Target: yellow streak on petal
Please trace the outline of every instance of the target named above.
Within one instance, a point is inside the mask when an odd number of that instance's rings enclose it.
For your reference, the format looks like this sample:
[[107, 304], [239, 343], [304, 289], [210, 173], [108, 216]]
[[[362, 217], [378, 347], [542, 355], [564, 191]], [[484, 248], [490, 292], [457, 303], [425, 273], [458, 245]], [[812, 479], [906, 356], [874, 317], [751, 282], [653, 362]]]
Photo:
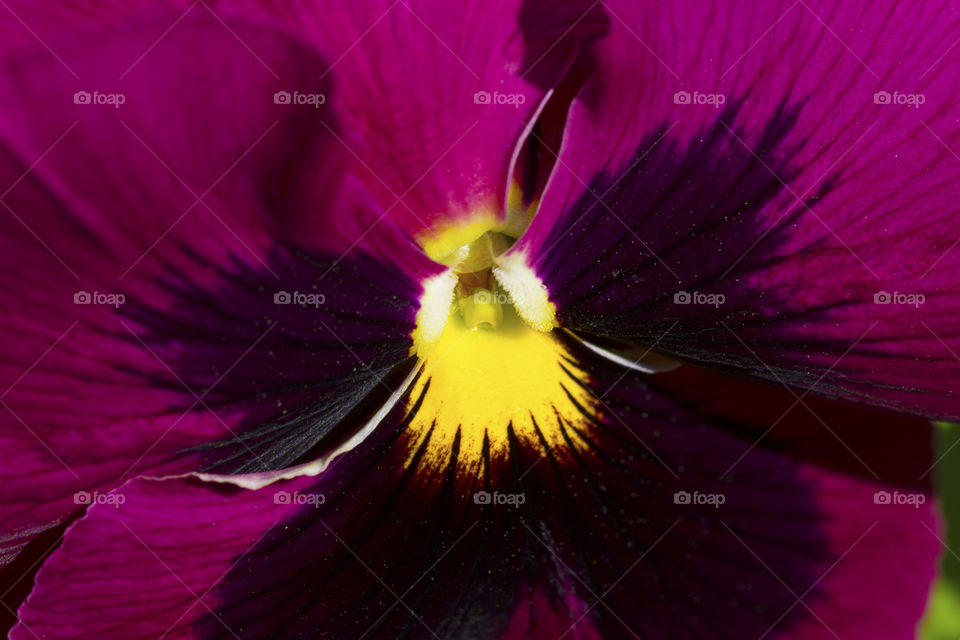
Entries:
[[452, 266], [468, 257], [469, 245], [488, 232], [500, 233], [511, 239], [519, 238], [529, 225], [538, 207], [537, 201], [525, 206], [523, 202], [522, 192], [517, 182], [511, 182], [503, 212], [498, 212], [498, 207], [493, 203], [479, 206], [472, 211], [450, 216], [448, 220], [418, 234], [416, 240], [428, 257], [437, 262], [448, 266]]
[[[504, 323], [496, 330], [469, 330], [458, 313], [452, 313], [441, 336], [420, 355], [424, 362], [424, 369], [409, 397], [408, 412], [427, 389], [420, 407], [406, 431], [410, 453], [408, 465], [429, 433], [429, 444], [419, 464], [438, 471], [447, 467], [458, 431], [460, 436], [457, 472], [475, 474], [481, 472], [484, 437], [489, 438], [491, 460], [508, 452], [508, 425], [512, 423], [517, 438], [528, 447], [545, 453], [544, 439], [549, 448], [568, 448], [558, 420], [567, 422], [567, 434], [576, 445], [582, 443], [575, 430], [587, 431], [596, 413], [596, 401], [571, 375], [586, 383], [587, 375], [578, 365], [571, 363], [572, 356], [554, 335], [533, 330], [518, 318], [512, 307], [504, 306]], [[543, 437], [535, 430], [534, 419]]]
[[458, 222], [450, 226], [437, 228], [425, 234], [418, 236], [417, 241], [422, 246], [425, 253], [434, 261], [451, 266], [467, 257], [468, 245], [488, 231], [499, 231], [503, 223], [493, 214], [475, 215], [469, 222]]

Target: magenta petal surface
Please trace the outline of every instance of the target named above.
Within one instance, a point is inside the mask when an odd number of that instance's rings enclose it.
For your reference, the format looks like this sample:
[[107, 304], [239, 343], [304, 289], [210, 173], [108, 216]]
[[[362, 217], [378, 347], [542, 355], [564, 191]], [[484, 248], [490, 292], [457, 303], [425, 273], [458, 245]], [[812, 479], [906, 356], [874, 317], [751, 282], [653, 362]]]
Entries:
[[[548, 90], [558, 83], [577, 49], [580, 33], [597, 29], [591, 19], [584, 19], [571, 31], [567, 22], [530, 19], [555, 10], [547, 3], [513, 0], [461, 4], [454, 9], [448, 3], [436, 0], [400, 2], [389, 0], [313, 4], [254, 1], [220, 2], [218, 10], [226, 14], [263, 15], [301, 33], [326, 52], [330, 63], [316, 70], [338, 88], [331, 104], [348, 129], [338, 140], [350, 156], [352, 171], [361, 177], [383, 208], [411, 235], [421, 235], [430, 229], [476, 217], [499, 218], [503, 217], [512, 155]], [[588, 3], [576, 3], [577, 17], [595, 16]]]
[[[12, 637], [19, 640], [33, 632], [48, 638], [149, 638], [167, 631], [174, 638], [408, 637], [413, 638], [551, 638], [568, 629], [574, 638], [666, 638], [710, 636], [711, 629], [724, 629], [728, 636], [804, 639], [863, 637], [896, 640], [911, 636], [924, 608], [940, 544], [928, 486], [865, 480], [757, 447], [724, 431], [717, 423], [694, 416], [630, 374], [606, 394], [611, 409], [591, 430], [568, 437], [585, 437], [591, 447], [572, 456], [557, 448], [546, 456], [515, 442], [508, 460], [493, 460], [483, 478], [458, 478], [451, 468], [434, 476], [407, 472], [401, 415], [318, 478], [305, 478], [241, 493], [188, 480], [134, 481], [116, 492], [115, 504], [97, 505], [67, 533], [64, 544], [44, 566]], [[479, 503], [471, 497], [478, 489], [526, 496], [521, 505]], [[622, 372], [590, 365], [597, 393], [609, 388]], [[682, 493], [725, 496], [722, 505], [676, 497]], [[910, 498], [913, 504], [885, 504], [876, 491]], [[113, 613], [108, 621], [95, 612], [106, 607]]]
[[[78, 491], [104, 491], [135, 473], [160, 475], [194, 469], [209, 457], [191, 446], [231, 439], [244, 428], [255, 393], [240, 394], [244, 385], [277, 386], [287, 393], [270, 401], [287, 400], [307, 365], [289, 360], [289, 370], [269, 369], [269, 352], [287, 352], [306, 330], [322, 353], [313, 364], [338, 376], [358, 368], [335, 353], [346, 341], [375, 367], [388, 367], [388, 361], [374, 362], [363, 344], [389, 345], [391, 361], [405, 358], [418, 287], [412, 279], [433, 269], [356, 180], [344, 177], [336, 118], [320, 108], [275, 103], [274, 94], [288, 83], [330, 93], [330, 81], [318, 81], [315, 69], [326, 63], [317, 51], [278, 31], [237, 19], [223, 20], [199, 5], [187, 13], [153, 10], [127, 17], [124, 28], [104, 38], [102, 30], [78, 21], [71, 29], [38, 26], [50, 50], [34, 38], [18, 42], [19, 52], [3, 60], [0, 100], [0, 267], [10, 277], [0, 294], [2, 353], [0, 360], [0, 447], [7, 454], [0, 491], [0, 564], [5, 563], [39, 531], [86, 505]], [[275, 305], [274, 295], [301, 283], [304, 294], [329, 294], [331, 304], [323, 309]], [[363, 290], [365, 306], [379, 301], [372, 288], [387, 301], [375, 309], [358, 308], [343, 292]], [[343, 383], [314, 377], [332, 390]], [[345, 400], [331, 412], [349, 410]], [[384, 314], [394, 322], [376, 326]], [[314, 289], [325, 276], [327, 288]]]
[[960, 376], [957, 272], [960, 268], [956, 222], [960, 200], [960, 105], [953, 90], [960, 60], [949, 51], [960, 36], [960, 13], [947, 3], [799, 2], [784, 0], [756, 6], [748, 2], [605, 3], [612, 28], [593, 48], [597, 71], [574, 100], [559, 160], [533, 225], [516, 250], [526, 252], [547, 284], [565, 326], [640, 343], [728, 371], [929, 416], [960, 416], [956, 382]]
[[[36, 591], [23, 607], [39, 606], [58, 620], [59, 630], [44, 630], [46, 624], [27, 614], [12, 632], [10, 638], [31, 637], [94, 638], [197, 638], [188, 626], [196, 617], [208, 614], [216, 599], [209, 589], [243, 553], [302, 507], [290, 504], [274, 504], [271, 489], [254, 492], [217, 485], [200, 486], [193, 480], [135, 480], [110, 495], [112, 502], [93, 506], [82, 520], [84, 529], [72, 528], [62, 549], [65, 556], [75, 552], [79, 565], [73, 559], [56, 569], [52, 564], [42, 569], [38, 580], [77, 581], [75, 571], [83, 572], [86, 586], [70, 593], [59, 587], [53, 601]], [[82, 607], [89, 607], [89, 617], [74, 615]], [[202, 540], [192, 534], [203, 531]], [[91, 556], [94, 544], [100, 550]]]

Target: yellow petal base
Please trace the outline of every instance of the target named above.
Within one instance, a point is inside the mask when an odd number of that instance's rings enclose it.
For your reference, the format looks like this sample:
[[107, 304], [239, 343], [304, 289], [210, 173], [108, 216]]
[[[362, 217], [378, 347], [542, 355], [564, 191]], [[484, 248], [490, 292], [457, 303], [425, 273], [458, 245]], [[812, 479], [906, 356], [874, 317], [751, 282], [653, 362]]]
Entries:
[[429, 441], [419, 464], [437, 471], [446, 469], [451, 458], [451, 450], [459, 435], [458, 473], [478, 474], [482, 471], [484, 440], [489, 439], [490, 458], [506, 455], [508, 447], [508, 428], [511, 424], [515, 435], [525, 446], [545, 453], [547, 447], [569, 448], [564, 434], [577, 446], [583, 444], [578, 433], [588, 431], [596, 414], [596, 402], [591, 393], [580, 385], [588, 378], [554, 334], [536, 331], [523, 322], [510, 305], [504, 305], [502, 322], [496, 330], [469, 329], [460, 313], [451, 312], [442, 334], [419, 354], [424, 362], [422, 372], [409, 397], [408, 412], [419, 403], [406, 431], [410, 453], [409, 464], [425, 440]]

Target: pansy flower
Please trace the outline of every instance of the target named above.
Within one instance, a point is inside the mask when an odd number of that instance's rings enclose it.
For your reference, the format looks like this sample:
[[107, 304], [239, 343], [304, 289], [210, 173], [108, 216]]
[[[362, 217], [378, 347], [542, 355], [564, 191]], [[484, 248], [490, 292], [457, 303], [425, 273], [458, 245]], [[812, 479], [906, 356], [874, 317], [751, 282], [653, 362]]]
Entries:
[[13, 638], [650, 638], [912, 638], [927, 605], [942, 537], [931, 490], [930, 420], [960, 417], [957, 306], [960, 109], [954, 84], [960, 69], [960, 9], [942, 1], [600, 2], [244, 1], [0, 3], [0, 195], [2, 299], [0, 550]]

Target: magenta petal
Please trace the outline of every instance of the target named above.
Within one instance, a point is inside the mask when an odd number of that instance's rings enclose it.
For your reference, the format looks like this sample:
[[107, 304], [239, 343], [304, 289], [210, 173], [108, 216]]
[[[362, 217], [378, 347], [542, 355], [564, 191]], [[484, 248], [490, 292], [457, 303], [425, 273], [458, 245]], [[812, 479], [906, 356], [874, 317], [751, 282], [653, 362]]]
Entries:
[[564, 325], [655, 347], [684, 358], [786, 384], [929, 416], [960, 417], [960, 359], [957, 218], [960, 213], [960, 126], [960, 107], [953, 87], [960, 59], [946, 52], [960, 37], [960, 11], [939, 1], [907, 6], [895, 2], [795, 3], [785, 0], [754, 7], [741, 2], [697, 3], [604, 3], [612, 16], [610, 33], [593, 47], [598, 70], [574, 101], [560, 158], [533, 225], [516, 250], [527, 252], [547, 284]]
[[[65, 559], [71, 557], [65, 564], [51, 563], [42, 568], [36, 579], [56, 587], [51, 591], [36, 590], [23, 606], [24, 612], [39, 607], [44, 610], [42, 617], [56, 623], [58, 630], [45, 630], [47, 623], [30, 613], [21, 614], [21, 621], [11, 633], [11, 638], [29, 637], [94, 638], [198, 638], [189, 628], [194, 619], [210, 612], [216, 601], [210, 589], [241, 555], [301, 507], [291, 504], [275, 504], [271, 497], [275, 490], [249, 491], [215, 485], [199, 487], [195, 481], [181, 479], [162, 481], [138, 479], [102, 498], [103, 502], [90, 508], [86, 516], [69, 529], [63, 545], [56, 553]], [[89, 606], [88, 616], [75, 614]], [[73, 583], [81, 588], [72, 590], [66, 584]], [[193, 535], [202, 530], [202, 540]], [[76, 580], [82, 574], [83, 587]]]
[[[34, 593], [20, 611], [22, 622], [11, 637], [18, 640], [32, 631], [46, 638], [149, 638], [170, 629], [174, 638], [352, 637], [393, 638], [549, 637], [574, 625], [573, 638], [629, 637], [627, 629], [644, 638], [709, 637], [711, 629], [722, 629], [730, 636], [826, 640], [834, 635], [898, 640], [911, 635], [923, 611], [939, 548], [929, 488], [867, 481], [755, 447], [684, 410], [629, 374], [606, 395], [615, 412], [584, 433], [591, 446], [573, 457], [558, 449], [542, 455], [515, 441], [508, 461], [494, 461], [485, 477], [472, 480], [448, 473], [432, 476], [407, 471], [400, 416], [322, 475], [244, 492], [182, 480], [134, 481], [116, 493], [125, 504], [96, 506], [67, 533], [64, 543], [41, 570]], [[482, 488], [526, 496], [521, 506], [476, 503], [471, 494]], [[682, 491], [724, 495], [722, 505], [686, 503], [675, 495]], [[590, 366], [599, 393], [617, 380], [620, 371]], [[923, 505], [883, 504], [876, 491], [909, 497]], [[113, 613], [109, 620], [96, 613], [106, 607]]]
[[[331, 63], [316, 70], [325, 78], [332, 80], [338, 91], [331, 103], [348, 127], [340, 142], [351, 158], [352, 171], [361, 177], [380, 203], [408, 233], [418, 234], [449, 222], [483, 216], [499, 218], [503, 215], [512, 155], [547, 91], [558, 83], [575, 53], [580, 33], [595, 28], [590, 19], [580, 21], [572, 30], [565, 19], [557, 24], [529, 19], [555, 9], [549, 4], [511, 0], [461, 4], [453, 11], [446, 2], [375, 0], [317, 5], [244, 0], [218, 4], [221, 13], [262, 14], [304, 34], [326, 52]], [[568, 22], [585, 14], [590, 5], [585, 3]]]
[[[313, 362], [329, 377], [358, 369], [355, 359], [331, 366], [344, 340], [373, 366], [384, 368], [406, 357], [418, 286], [412, 279], [433, 269], [407, 238], [401, 236], [355, 180], [344, 181], [340, 147], [330, 132], [340, 125], [327, 111], [275, 103], [273, 94], [284, 86], [329, 93], [330, 82], [318, 82], [315, 69], [325, 64], [317, 52], [276, 31], [237, 20], [223, 22], [199, 4], [187, 14], [155, 10], [131, 18], [108, 38], [92, 26], [42, 30], [57, 59], [37, 39], [25, 40], [19, 53], [4, 58], [0, 92], [0, 269], [10, 276], [0, 293], [2, 356], [0, 360], [0, 446], [7, 456], [0, 491], [0, 564], [6, 563], [37, 532], [84, 506], [76, 491], [106, 490], [135, 473], [165, 474], [195, 469], [206, 456], [190, 447], [233, 438], [250, 417], [236, 399], [217, 395], [250, 383], [255, 362], [259, 388], [280, 387], [289, 394], [306, 370], [301, 362], [282, 372], [269, 366], [269, 351], [286, 353], [306, 330], [325, 351]], [[327, 294], [365, 290], [364, 304], [385, 302], [363, 314], [346, 299], [312, 314], [298, 306], [275, 306], [273, 295], [311, 275], [307, 294], [326, 276]], [[392, 350], [389, 360], [374, 361], [363, 345], [376, 341]], [[106, 96], [122, 95], [124, 104], [89, 104], [79, 91]], [[340, 388], [311, 371], [314, 382]], [[305, 322], [327, 324], [325, 335]], [[348, 401], [330, 411], [348, 412]], [[246, 393], [242, 402], [264, 399]], [[193, 370], [180, 366], [189, 355]], [[205, 396], [217, 380], [217, 394]], [[275, 320], [288, 321], [274, 332]]]

